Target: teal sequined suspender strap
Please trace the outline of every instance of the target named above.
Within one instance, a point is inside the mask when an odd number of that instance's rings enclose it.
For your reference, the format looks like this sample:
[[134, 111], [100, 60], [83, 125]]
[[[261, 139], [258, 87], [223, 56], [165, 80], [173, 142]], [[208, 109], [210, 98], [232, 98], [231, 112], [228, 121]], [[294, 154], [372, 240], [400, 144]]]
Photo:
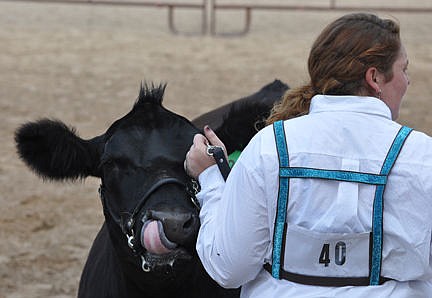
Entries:
[[[288, 203], [289, 183], [289, 178], [279, 175], [279, 186], [276, 216], [273, 239], [272, 265], [271, 272], [272, 276], [277, 279], [280, 279], [281, 260], [281, 256], [283, 256], [283, 245], [284, 235], [286, 231], [286, 216]], [[279, 160], [279, 164], [280, 168], [289, 168], [289, 159], [283, 123], [282, 121], [276, 121], [273, 125], [276, 140], [276, 144]]]
[[[280, 169], [279, 172], [279, 187], [273, 241], [273, 246], [271, 270], [267, 264], [265, 268], [272, 272], [271, 273], [274, 278], [280, 279], [282, 272], [284, 276], [290, 275], [283, 271], [282, 266], [283, 262], [285, 234], [287, 229], [287, 224], [286, 217], [288, 204], [289, 182], [289, 178], [311, 178], [362, 183], [376, 185], [376, 192], [373, 206], [372, 225], [372, 235], [370, 259], [370, 273], [368, 279], [361, 279], [361, 282], [355, 280], [352, 285], [377, 285], [388, 279], [381, 277], [382, 249], [383, 225], [383, 195], [388, 176], [405, 141], [412, 129], [404, 126], [400, 130], [395, 138], [391, 147], [383, 164], [380, 174], [363, 173], [359, 172], [335, 170], [328, 170], [298, 167], [289, 167], [289, 158], [287, 145], [284, 128], [283, 121], [278, 121], [273, 124]], [[348, 277], [347, 283], [338, 281], [338, 278], [334, 278], [334, 285], [349, 285], [350, 281]], [[325, 278], [325, 283], [329, 282], [332, 283], [331, 278]], [[367, 284], [363, 284], [365, 280], [369, 280]], [[314, 279], [319, 281], [319, 276]]]
[[[373, 203], [372, 228], [372, 249], [370, 267], [370, 285], [379, 285], [380, 282], [382, 259], [382, 250], [383, 228], [383, 210], [384, 206], [383, 197], [385, 188], [385, 184], [376, 186], [375, 198]], [[399, 131], [392, 144], [381, 169], [380, 174], [383, 175], [388, 176], [395, 162], [406, 139], [413, 129], [403, 126]]]

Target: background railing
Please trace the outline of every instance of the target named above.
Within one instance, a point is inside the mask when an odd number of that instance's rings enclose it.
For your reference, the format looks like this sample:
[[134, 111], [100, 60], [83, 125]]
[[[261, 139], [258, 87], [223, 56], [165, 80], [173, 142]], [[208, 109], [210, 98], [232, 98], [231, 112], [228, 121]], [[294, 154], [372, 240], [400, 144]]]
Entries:
[[[432, 7], [399, 7], [395, 6], [391, 7], [383, 6], [350, 6], [338, 5], [335, 0], [329, 0], [327, 5], [306, 5], [252, 4], [218, 4], [216, 0], [203, 0], [199, 3], [153, 1], [103, 0], [11, 0], [17, 2], [56, 3], [80, 4], [103, 5], [154, 7], [166, 8], [168, 11], [168, 26], [170, 31], [174, 34], [195, 34], [206, 35], [204, 34], [227, 36], [239, 36], [246, 35], [250, 30], [252, 19], [252, 10], [280, 11], [283, 10], [300, 11], [377, 11], [410, 13], [432, 13]], [[174, 11], [176, 8], [183, 9], [192, 9], [201, 10], [201, 29], [198, 33], [182, 32], [176, 28]], [[244, 24], [240, 31], [224, 32], [218, 32], [217, 27], [217, 10], [240, 10], [244, 11]], [[4, 2], [9, 0], [0, 0]]]

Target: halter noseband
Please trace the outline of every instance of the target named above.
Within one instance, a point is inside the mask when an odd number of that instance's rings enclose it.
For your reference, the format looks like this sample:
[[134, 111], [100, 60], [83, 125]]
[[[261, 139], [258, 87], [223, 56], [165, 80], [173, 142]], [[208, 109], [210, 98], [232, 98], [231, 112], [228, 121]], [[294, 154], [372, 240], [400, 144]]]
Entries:
[[114, 221], [119, 225], [124, 235], [126, 236], [128, 245], [135, 255], [141, 257], [141, 266], [144, 272], [149, 272], [151, 269], [144, 257], [143, 253], [145, 250], [140, 241], [136, 241], [135, 236], [134, 228], [138, 214], [147, 200], [152, 194], [154, 192], [162, 186], [168, 184], [176, 184], [184, 187], [186, 192], [190, 197], [191, 201], [199, 211], [200, 207], [196, 195], [199, 191], [199, 185], [197, 181], [193, 179], [188, 183], [186, 183], [174, 177], [165, 177], [160, 179], [148, 189], [134, 209], [132, 213], [128, 216], [126, 220], [119, 219], [108, 207], [106, 200], [103, 183], [100, 185], [99, 192], [105, 214], [109, 214]]

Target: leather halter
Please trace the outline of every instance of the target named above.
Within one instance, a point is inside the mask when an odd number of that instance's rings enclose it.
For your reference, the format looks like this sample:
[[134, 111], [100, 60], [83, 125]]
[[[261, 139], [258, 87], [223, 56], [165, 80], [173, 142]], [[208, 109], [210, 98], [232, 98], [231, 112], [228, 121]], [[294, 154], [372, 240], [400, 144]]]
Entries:
[[199, 183], [195, 180], [191, 180], [188, 184], [174, 177], [163, 177], [151, 186], [144, 194], [139, 202], [135, 207], [132, 213], [129, 214], [125, 221], [121, 217], [117, 216], [113, 212], [108, 206], [105, 195], [104, 185], [102, 183], [99, 188], [99, 194], [102, 202], [104, 213], [109, 215], [120, 227], [127, 239], [127, 243], [135, 255], [141, 257], [141, 266], [144, 272], [150, 272], [150, 267], [148, 266], [143, 254], [145, 252], [145, 248], [141, 244], [140, 240], [136, 239], [134, 228], [137, 221], [137, 217], [145, 203], [153, 193], [163, 185], [172, 184], [176, 184], [182, 186], [190, 197], [191, 201], [199, 211], [200, 207], [196, 195], [199, 191]]

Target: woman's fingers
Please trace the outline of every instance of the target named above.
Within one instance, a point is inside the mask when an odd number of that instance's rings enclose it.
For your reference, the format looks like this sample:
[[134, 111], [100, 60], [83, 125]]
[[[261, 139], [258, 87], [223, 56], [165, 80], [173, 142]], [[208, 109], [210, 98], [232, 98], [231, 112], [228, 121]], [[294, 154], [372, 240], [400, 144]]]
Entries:
[[222, 147], [225, 154], [226, 159], [227, 158], [227, 154], [225, 146], [212, 129], [207, 125], [204, 128], [204, 132], [205, 136], [208, 140], [211, 145], [216, 146]]
[[184, 168], [187, 174], [192, 177], [196, 178], [207, 168], [215, 163], [213, 156], [210, 156], [207, 151], [209, 145], [218, 146], [222, 147], [226, 157], [227, 153], [225, 147], [223, 143], [217, 136], [211, 128], [207, 124], [204, 128], [204, 135], [200, 134], [197, 134], [194, 136], [193, 143], [186, 155], [184, 163]]
[[211, 145], [218, 146], [225, 148], [223, 143], [217, 136], [213, 130], [207, 125], [204, 128], [204, 133], [206, 138], [207, 138]]
[[187, 153], [185, 159], [184, 165], [186, 173], [193, 178], [197, 178], [201, 172], [207, 168], [215, 163], [213, 157], [207, 154], [207, 150], [208, 140], [204, 136], [200, 134], [196, 134], [193, 140], [193, 144], [190, 149]]

